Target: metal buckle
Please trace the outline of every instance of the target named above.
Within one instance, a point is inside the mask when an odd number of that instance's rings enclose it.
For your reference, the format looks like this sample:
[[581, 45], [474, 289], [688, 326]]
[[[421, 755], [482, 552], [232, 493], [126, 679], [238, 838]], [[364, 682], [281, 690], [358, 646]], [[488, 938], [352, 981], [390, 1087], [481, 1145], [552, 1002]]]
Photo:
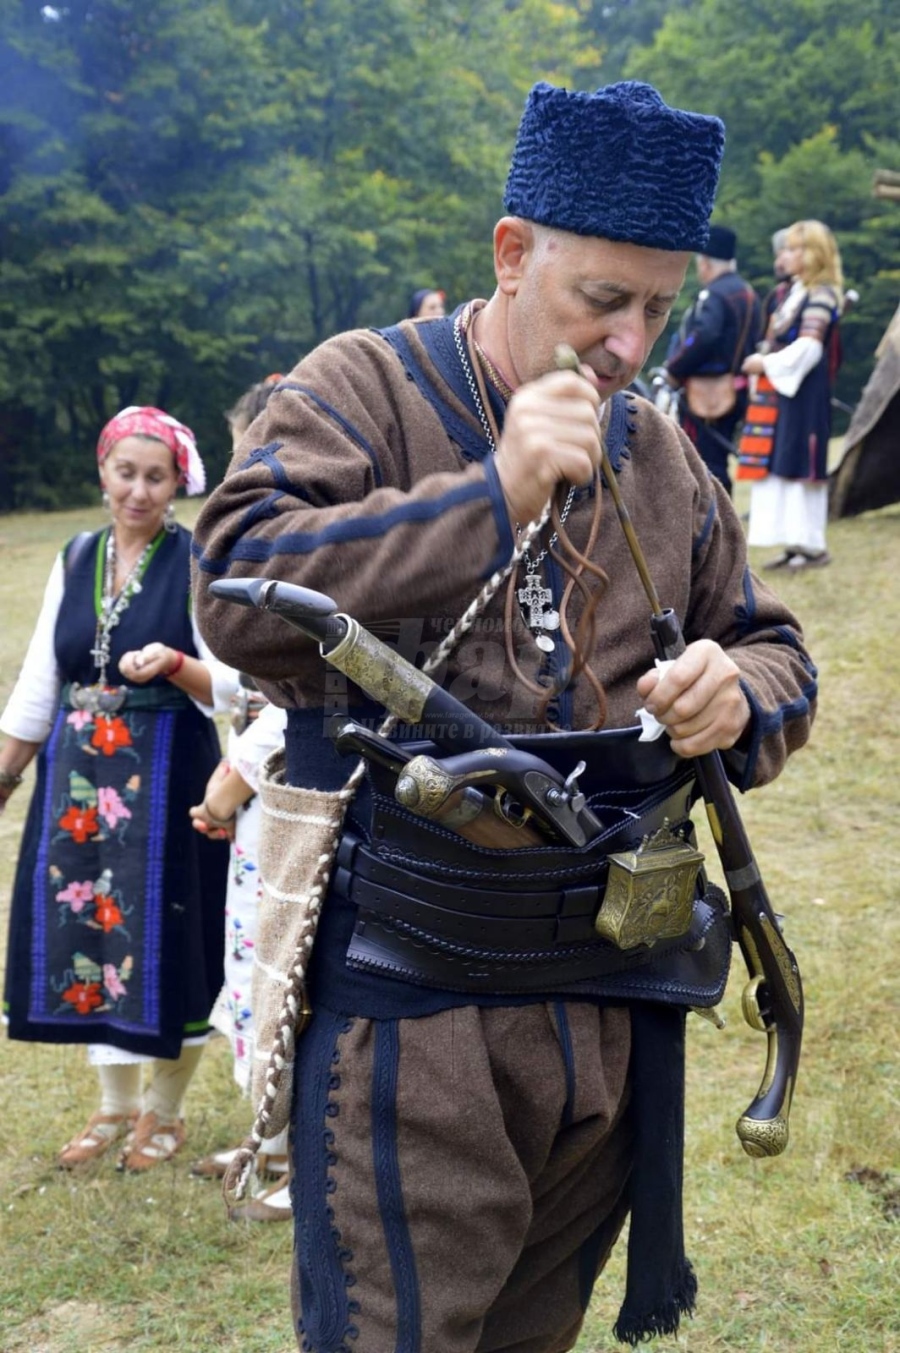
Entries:
[[85, 686], [73, 681], [69, 690], [69, 701], [74, 709], [84, 710], [95, 714], [100, 713], [106, 714], [117, 711], [125, 704], [127, 697], [127, 687], [108, 687], [97, 684]]
[[687, 934], [691, 924], [697, 876], [705, 856], [677, 835], [664, 823], [663, 827], [643, 840], [635, 850], [609, 856], [609, 875], [603, 901], [595, 922], [597, 934], [624, 950]]

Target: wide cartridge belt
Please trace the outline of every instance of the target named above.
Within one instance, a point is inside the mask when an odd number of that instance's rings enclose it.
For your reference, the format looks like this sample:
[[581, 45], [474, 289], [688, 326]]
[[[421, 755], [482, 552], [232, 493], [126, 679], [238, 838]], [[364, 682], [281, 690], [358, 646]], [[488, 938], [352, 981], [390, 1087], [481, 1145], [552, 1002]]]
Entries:
[[332, 879], [333, 890], [357, 906], [357, 920], [347, 957], [352, 966], [447, 990], [502, 993], [551, 992], [654, 999], [701, 1006], [718, 1003], [727, 977], [732, 937], [725, 896], [705, 879], [688, 814], [695, 791], [689, 762], [651, 752], [659, 780], [640, 766], [632, 777], [608, 754], [623, 751], [627, 762], [639, 755], [632, 739], [594, 735], [593, 747], [604, 751], [600, 773], [589, 765], [582, 780], [590, 805], [604, 825], [601, 836], [584, 849], [555, 844], [505, 852], [474, 846], [436, 823], [418, 818], [399, 807], [376, 768], [371, 774], [372, 805], [371, 832], [344, 835]]

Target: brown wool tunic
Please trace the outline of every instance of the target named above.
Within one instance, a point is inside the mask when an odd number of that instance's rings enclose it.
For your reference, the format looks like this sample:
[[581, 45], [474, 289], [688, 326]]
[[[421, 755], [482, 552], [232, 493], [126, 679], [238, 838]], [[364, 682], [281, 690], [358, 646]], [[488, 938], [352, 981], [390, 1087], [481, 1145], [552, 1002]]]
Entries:
[[[342, 986], [347, 939], [338, 899], [332, 895], [315, 949], [340, 992], [320, 977], [311, 1024], [298, 1046], [294, 1104], [295, 1321], [301, 1349], [387, 1353], [400, 1347], [432, 1353], [561, 1353], [576, 1341], [592, 1285], [638, 1192], [654, 1200], [653, 1235], [643, 1234], [623, 1311], [641, 1330], [672, 1329], [694, 1300], [681, 1237], [681, 1034], [646, 1035], [646, 1017], [626, 1008], [556, 1000], [508, 1006], [403, 1007], [404, 1018], [381, 987], [417, 992], [415, 985], [352, 973], [349, 995]], [[315, 646], [279, 618], [218, 601], [207, 590], [214, 577], [266, 576], [330, 594], [343, 610], [380, 634], [400, 630], [399, 651], [413, 660], [444, 635], [512, 550], [512, 537], [493, 463], [468, 460], [461, 446], [483, 440], [476, 414], [455, 395], [428, 356], [432, 337], [453, 380], [446, 320], [398, 326], [420, 369], [410, 375], [391, 343], [375, 332], [354, 332], [330, 340], [295, 367], [252, 426], [197, 522], [196, 606], [201, 627], [215, 653], [256, 677], [277, 704], [317, 710], [328, 704], [330, 675]], [[618, 480], [662, 602], [680, 615], [687, 640], [719, 640], [740, 666], [753, 713], [742, 784], [770, 780], [809, 735], [816, 680], [793, 615], [747, 568], [743, 531], [731, 505], [682, 433], [646, 401], [629, 399], [629, 433], [618, 458]], [[605, 500], [595, 559], [610, 578], [598, 614], [592, 666], [607, 691], [609, 728], [635, 725], [636, 681], [654, 662], [648, 603], [611, 502]], [[506, 651], [502, 589], [440, 675], [443, 685], [491, 723], [534, 729], [536, 699], [516, 678]], [[533, 679], [543, 657], [514, 606], [511, 637], [519, 664]], [[579, 549], [588, 538], [594, 502], [585, 492], [575, 499], [565, 529]], [[630, 1105], [646, 1092], [648, 1047], [655, 1100], [647, 1152]], [[590, 726], [596, 705], [583, 678], [574, 688], [572, 727]], [[443, 422], [418, 387], [424, 372], [445, 402]], [[648, 1290], [631, 1292], [632, 1277], [654, 1274]], [[661, 1091], [660, 1055], [671, 1085]]]
[[[442, 636], [471, 601], [498, 562], [504, 528], [482, 464], [467, 461], [386, 340], [375, 331], [356, 331], [333, 338], [302, 360], [276, 391], [239, 446], [223, 483], [212, 493], [198, 520], [195, 538], [203, 554], [195, 572], [198, 621], [216, 655], [254, 676], [275, 704], [316, 708], [324, 704], [326, 668], [315, 647], [282, 620], [215, 600], [206, 588], [216, 576], [266, 576], [325, 592], [364, 625], [405, 621], [406, 657]], [[695, 450], [673, 422], [638, 397], [617, 480], [663, 604], [681, 616], [687, 642], [710, 637], [723, 645], [740, 668], [754, 713], [754, 731], [764, 734], [741, 787], [767, 782], [779, 773], [788, 754], [807, 741], [816, 687], [796, 619], [774, 592], [748, 572], [744, 532], [729, 500], [710, 479]], [[611, 502], [606, 498], [595, 557], [610, 579], [600, 605], [593, 668], [608, 693], [607, 728], [635, 724], [636, 679], [654, 663], [648, 603]], [[443, 684], [489, 722], [534, 728], [536, 699], [517, 683], [504, 650], [502, 588], [475, 634], [462, 642], [444, 673]], [[516, 608], [513, 641], [522, 668], [533, 677], [542, 658]], [[577, 547], [586, 543], [593, 505], [586, 493], [575, 500], [565, 528]], [[574, 727], [588, 726], [595, 712], [590, 687], [581, 680], [574, 694]], [[415, 324], [400, 326], [423, 368], [441, 385]], [[476, 415], [443, 386], [449, 407], [477, 432]], [[234, 547], [256, 556], [223, 565]]]

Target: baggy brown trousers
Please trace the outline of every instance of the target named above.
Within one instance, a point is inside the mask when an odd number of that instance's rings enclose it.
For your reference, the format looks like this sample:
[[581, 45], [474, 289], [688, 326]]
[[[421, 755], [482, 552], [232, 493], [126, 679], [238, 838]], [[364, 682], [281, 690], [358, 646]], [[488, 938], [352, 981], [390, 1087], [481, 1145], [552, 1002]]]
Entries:
[[632, 1136], [628, 1112], [629, 1012], [577, 1001], [509, 1007], [463, 1007], [416, 1019], [376, 1021], [318, 1014], [298, 1045], [294, 1132], [295, 1255], [292, 1290], [298, 1345], [307, 1353], [562, 1353], [576, 1342], [591, 1291], [624, 1221]]

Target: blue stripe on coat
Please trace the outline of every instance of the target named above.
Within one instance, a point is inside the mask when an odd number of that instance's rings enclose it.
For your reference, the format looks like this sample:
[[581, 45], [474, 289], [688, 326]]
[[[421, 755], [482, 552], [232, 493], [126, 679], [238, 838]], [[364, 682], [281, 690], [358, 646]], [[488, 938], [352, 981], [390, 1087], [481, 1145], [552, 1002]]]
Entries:
[[279, 383], [278, 390], [293, 390], [304, 395], [319, 407], [325, 414], [336, 422], [350, 439], [364, 452], [372, 464], [375, 487], [381, 487], [383, 483], [381, 468], [372, 445], [362, 433], [319, 394], [310, 387], [290, 381]]
[[211, 559], [202, 551], [198, 558], [198, 566], [207, 573], [225, 573], [232, 562], [243, 561], [262, 563], [281, 555], [305, 555], [329, 545], [337, 545], [384, 536], [394, 527], [433, 520], [444, 513], [470, 502], [490, 497], [490, 492], [486, 482], [467, 482], [434, 499], [400, 504], [381, 514], [331, 523], [317, 532], [285, 532], [272, 540], [259, 539], [241, 540], [221, 559]]
[[712, 528], [717, 516], [717, 502], [713, 494], [708, 511], [699, 535], [694, 541], [692, 545], [692, 558], [696, 558], [710, 536]]
[[[432, 407], [448, 435], [468, 461], [484, 462], [492, 451], [485, 433], [477, 430], [450, 405], [439, 388], [431, 381], [415, 355], [407, 337], [397, 325], [378, 331], [395, 351], [407, 374], [424, 398]], [[453, 340], [453, 320], [447, 320], [421, 325], [419, 335], [429, 355], [447, 386], [464, 404], [476, 411]]]
[[484, 463], [485, 476], [491, 499], [493, 512], [498, 538], [498, 546], [494, 556], [485, 570], [483, 577], [488, 578], [495, 572], [505, 567], [512, 555], [515, 544], [508, 508], [493, 458], [489, 458]]

